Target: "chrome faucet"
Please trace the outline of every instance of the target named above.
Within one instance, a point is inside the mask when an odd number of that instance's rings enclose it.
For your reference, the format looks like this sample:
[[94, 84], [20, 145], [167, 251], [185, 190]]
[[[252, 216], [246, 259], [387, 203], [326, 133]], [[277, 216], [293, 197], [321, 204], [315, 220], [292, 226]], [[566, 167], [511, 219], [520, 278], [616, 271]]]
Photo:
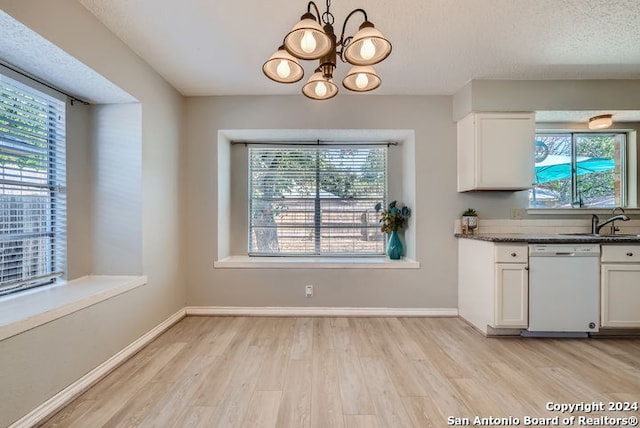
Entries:
[[620, 210], [622, 214], [625, 214], [625, 210], [621, 207], [617, 206], [619, 207], [615, 207], [612, 211], [612, 215], [615, 215], [617, 210]]
[[[615, 232], [619, 231], [619, 228], [615, 226], [615, 221], [612, 221], [611, 223], [610, 230], [610, 234], [614, 236]], [[620, 210], [621, 214], [625, 214], [625, 212], [623, 208], [621, 207], [615, 207], [612, 211], [612, 216], [616, 216], [616, 211]]]
[[631, 219], [625, 214], [614, 215], [603, 222], [599, 224], [599, 217], [593, 213], [592, 218], [592, 234], [599, 234], [601, 228], [610, 223], [612, 223], [617, 220], [625, 221], [629, 221]]

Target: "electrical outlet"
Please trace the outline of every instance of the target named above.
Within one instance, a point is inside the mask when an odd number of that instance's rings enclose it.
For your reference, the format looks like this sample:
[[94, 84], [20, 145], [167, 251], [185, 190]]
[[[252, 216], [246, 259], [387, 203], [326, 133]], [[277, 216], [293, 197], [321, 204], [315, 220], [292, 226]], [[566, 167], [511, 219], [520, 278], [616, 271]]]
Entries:
[[511, 219], [521, 219], [523, 218], [524, 210], [520, 208], [512, 208], [511, 211]]
[[305, 297], [309, 298], [313, 297], [313, 285], [306, 285], [305, 288]]

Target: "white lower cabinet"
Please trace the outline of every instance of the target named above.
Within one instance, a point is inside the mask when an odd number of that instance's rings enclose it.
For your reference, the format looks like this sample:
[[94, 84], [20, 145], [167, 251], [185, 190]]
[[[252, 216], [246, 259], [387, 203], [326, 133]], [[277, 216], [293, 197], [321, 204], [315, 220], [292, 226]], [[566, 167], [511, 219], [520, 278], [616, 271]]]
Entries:
[[601, 326], [613, 328], [640, 328], [640, 245], [602, 245], [601, 280]]
[[495, 305], [494, 322], [492, 326], [498, 328], [526, 328], [528, 325], [528, 268], [526, 263], [497, 263], [495, 267]]
[[469, 239], [458, 239], [459, 255], [459, 315], [484, 333], [490, 333], [490, 329], [514, 328], [525, 329], [528, 325], [528, 246], [524, 243], [498, 243]]

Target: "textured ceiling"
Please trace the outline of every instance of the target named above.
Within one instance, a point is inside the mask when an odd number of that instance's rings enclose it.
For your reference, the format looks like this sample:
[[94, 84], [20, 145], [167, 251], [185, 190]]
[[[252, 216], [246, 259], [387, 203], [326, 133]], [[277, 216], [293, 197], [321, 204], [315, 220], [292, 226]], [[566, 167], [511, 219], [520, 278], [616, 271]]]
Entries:
[[22, 24], [16, 21], [12, 17], [0, 10], [0, 63], [4, 63], [35, 76], [45, 78], [47, 83], [89, 102], [96, 103], [122, 103], [135, 101], [133, 97], [100, 75]]
[[[336, 17], [336, 32], [340, 31], [346, 15], [354, 8], [365, 7], [370, 21], [394, 44], [391, 56], [376, 67], [383, 81], [376, 94], [453, 94], [472, 79], [640, 79], [640, 0], [595, 1], [591, 0], [405, 0], [393, 2], [386, 0], [332, 0], [331, 11]], [[211, 0], [77, 0], [82, 4], [184, 95], [223, 95], [298, 94], [303, 84], [281, 85], [268, 80], [261, 72], [262, 63], [276, 50], [285, 35], [306, 9], [306, 1], [276, 0], [264, 1]], [[353, 35], [361, 21], [359, 14], [348, 24], [347, 33]], [[341, 81], [348, 66], [339, 62], [335, 80]], [[316, 62], [306, 62], [305, 75], [309, 76], [316, 66]], [[318, 2], [322, 12], [326, 4]]]

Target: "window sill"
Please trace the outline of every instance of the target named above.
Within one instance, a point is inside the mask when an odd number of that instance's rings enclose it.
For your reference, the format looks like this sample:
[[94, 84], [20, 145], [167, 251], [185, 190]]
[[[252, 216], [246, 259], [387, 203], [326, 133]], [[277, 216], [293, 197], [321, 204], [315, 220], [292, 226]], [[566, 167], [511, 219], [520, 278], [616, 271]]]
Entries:
[[[605, 214], [611, 215], [612, 211], [612, 208], [591, 208], [585, 207], [583, 208], [527, 208], [526, 210], [527, 214], [534, 215], [578, 215]], [[624, 208], [626, 214], [640, 214], [640, 208]]]
[[324, 257], [260, 257], [238, 256], [231, 256], [214, 262], [214, 268], [261, 268], [278, 269], [282, 268], [287, 269], [416, 269], [420, 268], [420, 263], [414, 260], [409, 259], [393, 260], [381, 257], [369, 258], [346, 258]]
[[89, 276], [66, 282], [62, 281], [54, 286], [44, 288], [38, 288], [0, 298], [0, 341], [5, 339], [111, 298], [143, 285], [147, 282], [146, 276]]

